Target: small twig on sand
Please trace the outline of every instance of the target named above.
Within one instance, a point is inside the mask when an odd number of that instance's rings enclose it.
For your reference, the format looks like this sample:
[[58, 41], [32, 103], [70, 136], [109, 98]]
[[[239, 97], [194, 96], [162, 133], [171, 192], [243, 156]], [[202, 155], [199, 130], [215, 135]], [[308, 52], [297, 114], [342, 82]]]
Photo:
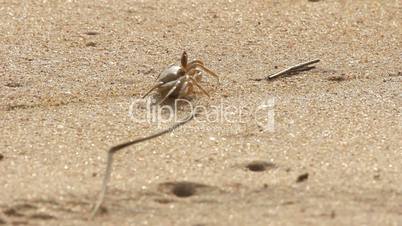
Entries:
[[310, 70], [316, 67], [314, 66], [307, 66], [309, 65], [317, 63], [321, 60], [318, 59], [317, 59], [310, 61], [295, 65], [283, 70], [276, 73], [268, 76], [264, 78], [254, 79], [251, 80], [257, 81], [274, 79], [275, 78], [282, 75], [290, 75], [306, 71]]
[[309, 65], [317, 63], [321, 60], [317, 59], [316, 59], [311, 61], [310, 61], [299, 64], [288, 68], [271, 75], [270, 75], [264, 78], [267, 80], [272, 79], [282, 75], [290, 74], [299, 72], [304, 71], [310, 70], [316, 67], [314, 66], [306, 67]]
[[107, 191], [107, 184], [110, 179], [112, 169], [113, 155], [120, 150], [131, 145], [145, 141], [155, 138], [170, 132], [192, 120], [196, 115], [196, 112], [192, 112], [192, 113], [189, 117], [182, 121], [178, 122], [170, 127], [166, 129], [148, 136], [146, 137], [135, 139], [135, 140], [124, 143], [114, 146], [108, 150], [107, 156], [107, 160], [105, 173], [102, 184], [101, 191], [95, 206], [91, 213], [90, 218], [91, 219], [93, 219], [103, 202]]

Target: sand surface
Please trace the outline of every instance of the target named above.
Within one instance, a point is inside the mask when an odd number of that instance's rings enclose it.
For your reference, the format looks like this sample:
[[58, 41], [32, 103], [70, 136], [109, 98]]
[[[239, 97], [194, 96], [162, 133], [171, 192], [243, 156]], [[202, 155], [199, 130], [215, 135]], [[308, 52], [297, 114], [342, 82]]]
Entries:
[[[216, 0], [212, 1], [60, 0], [26, 1], [2, 0], [0, 7], [0, 224], [25, 225], [282, 225], [402, 225], [402, 84], [402, 4], [401, 0], [277, 1]], [[138, 122], [128, 114], [132, 103], [152, 87], [158, 74], [171, 63], [178, 63], [183, 50], [192, 58], [200, 59], [220, 76], [220, 84], [210, 77], [201, 84], [210, 93], [211, 99], [199, 92], [190, 99], [192, 104], [204, 107], [209, 111], [172, 133], [126, 149], [115, 155], [114, 169], [103, 210], [93, 221], [86, 220], [99, 192], [108, 148], [119, 143], [155, 132], [173, 123]], [[268, 81], [255, 81], [283, 68], [315, 58], [322, 60], [315, 69], [295, 75]], [[231, 120], [209, 117], [219, 106], [232, 108]], [[180, 116], [189, 114], [188, 105], [177, 109]], [[139, 116], [147, 110], [139, 107]]]

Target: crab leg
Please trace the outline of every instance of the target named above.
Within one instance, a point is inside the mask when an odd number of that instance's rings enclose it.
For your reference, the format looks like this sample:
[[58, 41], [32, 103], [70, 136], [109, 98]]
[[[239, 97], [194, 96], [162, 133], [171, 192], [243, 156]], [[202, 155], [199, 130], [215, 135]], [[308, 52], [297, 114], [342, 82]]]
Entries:
[[186, 96], [189, 92], [190, 86], [187, 84], [190, 82], [186, 81], [185, 81], [182, 86], [179, 92], [178, 98], [183, 98], [181, 97]]
[[178, 85], [181, 83], [181, 79], [179, 79], [175, 84], [169, 91], [161, 101], [159, 101], [159, 104], [162, 104], [166, 99], [167, 98], [176, 90]]
[[206, 95], [209, 97], [210, 97], [210, 96], [206, 90], [193, 78], [191, 77], [189, 77], [192, 82]]
[[196, 76], [192, 76], [197, 72], [197, 69], [193, 68], [187, 72], [189, 73], [187, 74], [191, 75], [187, 77], [202, 91], [202, 92], [209, 97], [210, 97], [210, 96], [206, 90], [201, 86], [195, 77]]
[[159, 87], [165, 83], [161, 82], [158, 84], [157, 84], [150, 89], [146, 94], [141, 97], [144, 98], [155, 89]]
[[197, 63], [196, 64], [204, 65], [204, 63], [200, 60], [194, 60], [189, 63], [187, 64], [190, 65]]
[[201, 64], [198, 62], [191, 62], [193, 63], [188, 65], [190, 66], [187, 67], [188, 71], [192, 70], [190, 69], [194, 69], [198, 67], [204, 70], [204, 71], [218, 79], [219, 82], [219, 78], [218, 75], [217, 75], [212, 71], [206, 67], [202, 64]]

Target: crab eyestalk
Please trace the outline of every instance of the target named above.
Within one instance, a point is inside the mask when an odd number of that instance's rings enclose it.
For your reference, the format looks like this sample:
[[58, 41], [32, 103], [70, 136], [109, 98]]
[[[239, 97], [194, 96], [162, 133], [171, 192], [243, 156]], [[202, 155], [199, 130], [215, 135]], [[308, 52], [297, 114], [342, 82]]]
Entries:
[[182, 68], [186, 69], [188, 60], [188, 58], [187, 54], [184, 50], [181, 58], [181, 62]]

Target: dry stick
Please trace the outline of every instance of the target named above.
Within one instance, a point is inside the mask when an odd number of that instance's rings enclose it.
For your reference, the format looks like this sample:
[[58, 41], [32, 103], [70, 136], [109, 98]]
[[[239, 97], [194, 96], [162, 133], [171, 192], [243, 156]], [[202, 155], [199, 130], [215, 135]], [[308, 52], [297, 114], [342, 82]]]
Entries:
[[90, 219], [93, 219], [103, 202], [107, 191], [107, 184], [110, 179], [112, 169], [113, 155], [114, 154], [118, 151], [124, 148], [132, 145], [138, 143], [148, 140], [152, 139], [170, 132], [183, 125], [190, 121], [196, 116], [196, 112], [192, 112], [191, 116], [184, 120], [177, 123], [166, 129], [148, 136], [146, 137], [135, 139], [135, 140], [124, 143], [114, 146], [108, 150], [107, 159], [106, 169], [102, 185], [100, 194], [97, 202], [91, 214]]
[[306, 67], [306, 66], [317, 63], [321, 60], [317, 59], [316, 59], [311, 61], [306, 62], [293, 66], [292, 66], [288, 68], [271, 75], [270, 75], [264, 78], [267, 80], [272, 79], [281, 75], [283, 75], [291, 73], [297, 71], [304, 71], [305, 66], [307, 71], [308, 70], [313, 68], [315, 67]]

